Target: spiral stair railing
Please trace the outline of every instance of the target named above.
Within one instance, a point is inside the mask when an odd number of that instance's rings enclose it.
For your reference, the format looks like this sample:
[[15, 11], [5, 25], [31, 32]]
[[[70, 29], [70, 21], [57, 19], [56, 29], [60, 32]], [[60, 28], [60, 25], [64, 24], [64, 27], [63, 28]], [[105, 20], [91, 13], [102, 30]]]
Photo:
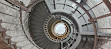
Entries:
[[[104, 18], [110, 16], [111, 16], [111, 13], [107, 14], [97, 17], [95, 17], [93, 18], [88, 11], [89, 11], [102, 4], [103, 3], [107, 4], [106, 5], [109, 9], [111, 12], [111, 6], [108, 5], [111, 5], [111, 3], [107, 0], [103, 0], [103, 2], [101, 2], [93, 7], [89, 9], [85, 9], [82, 5], [78, 3], [73, 1], [75, 3], [85, 11], [85, 13], [83, 14], [81, 14], [81, 16], [85, 14], [87, 14], [88, 15], [90, 19], [86, 21], [88, 21], [92, 23], [93, 25], [94, 31], [93, 35], [95, 36], [95, 40], [94, 47], [93, 49], [97, 49], [97, 44], [99, 41], [98, 40], [100, 39], [108, 41], [111, 41], [111, 40], [103, 38], [106, 37], [110, 37], [111, 35], [110, 34], [103, 36], [105, 35], [98, 35], [98, 34], [97, 30], [102, 29], [111, 29], [111, 28], [97, 28], [96, 24], [95, 26], [95, 21], [97, 21], [99, 19]], [[19, 10], [11, 6], [9, 6], [1, 2], [0, 3], [0, 4], [4, 4], [2, 5], [7, 6], [18, 11], [20, 11], [20, 17], [16, 17], [17, 18], [19, 18], [21, 22], [21, 24], [17, 24], [13, 23], [5, 22], [1, 20], [0, 23], [0, 24], [3, 23], [12, 24], [17, 25], [21, 25], [23, 27], [22, 20], [22, 10], [27, 11], [25, 12], [30, 12], [31, 8], [36, 4], [39, 2], [42, 2], [40, 0], [35, 2], [32, 4], [31, 4], [27, 7], [26, 7], [22, 4], [19, 2], [15, 0], [6, 0], [8, 1], [12, 4], [18, 8], [19, 8]], [[11, 48], [15, 49], [20, 48], [16, 46], [16, 43], [12, 44], [10, 44], [14, 42], [11, 42], [10, 38], [11, 39], [10, 37], [6, 38], [4, 37], [6, 36], [5, 33], [7, 30], [11, 30], [9, 29], [5, 29], [1, 27], [3, 26], [0, 26], [0, 30], [1, 34], [0, 41], [1, 42], [4, 42], [5, 46], [7, 47], [4, 47], [4, 45], [1, 45], [1, 43], [0, 44], [1, 47], [6, 48], [9, 47], [7, 48], [13, 49]], [[6, 13], [0, 12], [0, 14], [8, 15], [9, 16], [14, 17], [16, 16], [11, 15]], [[21, 28], [23, 29], [25, 28]], [[4, 41], [8, 41], [6, 42]], [[24, 32], [25, 32], [25, 31], [24, 30]], [[83, 34], [84, 34], [84, 33], [83, 32]], [[30, 40], [30, 42], [31, 42], [31, 41]], [[13, 45], [13, 46], [12, 47], [12, 45]], [[5, 39], [6, 39], [6, 40], [5, 40]]]

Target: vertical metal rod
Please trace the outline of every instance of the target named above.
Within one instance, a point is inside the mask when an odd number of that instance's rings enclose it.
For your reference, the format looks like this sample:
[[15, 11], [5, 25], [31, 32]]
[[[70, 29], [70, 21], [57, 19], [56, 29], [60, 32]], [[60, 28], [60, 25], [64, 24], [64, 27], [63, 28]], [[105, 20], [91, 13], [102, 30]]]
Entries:
[[97, 28], [100, 29], [111, 29], [111, 28]]
[[[20, 22], [22, 27], [22, 31], [23, 31], [27, 39], [28, 38], [29, 38], [26, 33], [23, 26], [22, 19], [22, 11], [23, 9], [21, 7], [19, 13], [20, 11]], [[30, 39], [28, 39], [31, 43], [32, 44], [37, 47], [34, 43], [32, 43]], [[22, 6], [23, 4], [23, 2], [19, 2], [21, 3]], [[21, 42], [23, 42], [22, 40]], [[26, 40], [25, 39], [25, 41], [26, 41]]]
[[20, 25], [22, 24], [18, 24], [6, 22], [3, 21], [2, 23], [4, 23], [16, 25]]
[[103, 3], [104, 2], [100, 2], [100, 3], [94, 6], [88, 10], [88, 11], [93, 9]]
[[107, 17], [111, 16], [111, 13], [107, 14], [94, 18], [88, 20], [91, 22], [95, 20]]
[[14, 44], [13, 45], [14, 49], [17, 49], [16, 43]]
[[10, 2], [18, 6], [25, 11], [28, 11], [28, 8], [24, 6], [19, 2], [15, 0], [7, 0]]
[[79, 7], [77, 5], [77, 8], [72, 12], [75, 13]]
[[[1, 12], [0, 13], [6, 15], [13, 17], [15, 17], [15, 16], [5, 13]], [[17, 18], [19, 18], [18, 16]]]
[[66, 0], [65, 0], [63, 10], [65, 7]]
[[[98, 38], [97, 40], [98, 35], [97, 34], [97, 30], [96, 25], [94, 21], [90, 22], [92, 23], [94, 30], [95, 34], [95, 38], [94, 47], [93, 49], [96, 49], [97, 42]], [[92, 17], [86, 9], [78, 3], [73, 1], [75, 3], [84, 10], [87, 15], [88, 15], [91, 20], [92, 18]]]
[[78, 19], [84, 15], [86, 14], [84, 12], [82, 15], [78, 17]]
[[102, 38], [103, 37], [98, 37], [96, 38], [108, 41], [111, 41], [111, 40]]
[[8, 40], [8, 44], [11, 45], [11, 38], [6, 39]]
[[8, 5], [1, 2], [0, 3], [1, 4], [7, 6], [13, 9], [18, 11], [19, 10]]
[[2, 34], [2, 38], [5, 39], [5, 37], [6, 31], [3, 31]]
[[4, 28], [1, 26], [2, 20], [0, 20], [0, 31], [2, 34], [1, 35], [4, 40], [5, 37], [5, 32], [6, 32]]
[[55, 0], [53, 0], [54, 5], [54, 9], [56, 9]]

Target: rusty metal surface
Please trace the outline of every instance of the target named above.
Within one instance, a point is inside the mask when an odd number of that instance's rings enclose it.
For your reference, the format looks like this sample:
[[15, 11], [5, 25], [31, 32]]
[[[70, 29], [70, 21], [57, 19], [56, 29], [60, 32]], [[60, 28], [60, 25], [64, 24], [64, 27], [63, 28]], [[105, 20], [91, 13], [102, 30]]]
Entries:
[[93, 9], [99, 5], [103, 3], [104, 2], [100, 2], [100, 3], [94, 6], [88, 10], [88, 11]]
[[91, 21], [89, 22], [95, 21], [95, 20], [107, 17], [111, 16], [111, 13], [107, 14], [94, 18], [88, 20]]
[[25, 11], [28, 11], [28, 8], [27, 7], [22, 5], [21, 3], [16, 0], [6, 0], [18, 6]]
[[109, 0], [103, 0], [103, 1], [106, 5], [110, 11], [111, 13], [111, 2], [110, 4]]
[[[4, 28], [3, 29], [1, 25], [2, 21], [1, 19], [0, 21], [0, 36], [1, 34], [0, 39], [0, 49], [12, 49], [11, 44], [11, 38], [9, 37], [10, 38], [5, 38], [6, 34], [6, 30]], [[7, 41], [7, 42], [6, 43], [6, 41]]]
[[3, 41], [0, 41], [0, 49], [13, 49], [11, 47], [7, 45], [8, 44]]

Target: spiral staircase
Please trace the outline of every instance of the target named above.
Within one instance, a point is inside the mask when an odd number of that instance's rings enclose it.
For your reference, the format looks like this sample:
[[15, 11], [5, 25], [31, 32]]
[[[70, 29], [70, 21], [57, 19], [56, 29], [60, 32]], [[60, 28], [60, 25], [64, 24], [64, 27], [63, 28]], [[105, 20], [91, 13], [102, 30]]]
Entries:
[[[0, 49], [106, 49], [110, 49], [111, 47], [106, 47], [105, 43], [110, 45], [111, 31], [111, 21], [110, 23], [111, 15], [111, 1], [109, 0], [98, 0], [97, 2], [90, 0], [4, 0], [0, 1]], [[104, 25], [105, 24], [107, 25]]]

